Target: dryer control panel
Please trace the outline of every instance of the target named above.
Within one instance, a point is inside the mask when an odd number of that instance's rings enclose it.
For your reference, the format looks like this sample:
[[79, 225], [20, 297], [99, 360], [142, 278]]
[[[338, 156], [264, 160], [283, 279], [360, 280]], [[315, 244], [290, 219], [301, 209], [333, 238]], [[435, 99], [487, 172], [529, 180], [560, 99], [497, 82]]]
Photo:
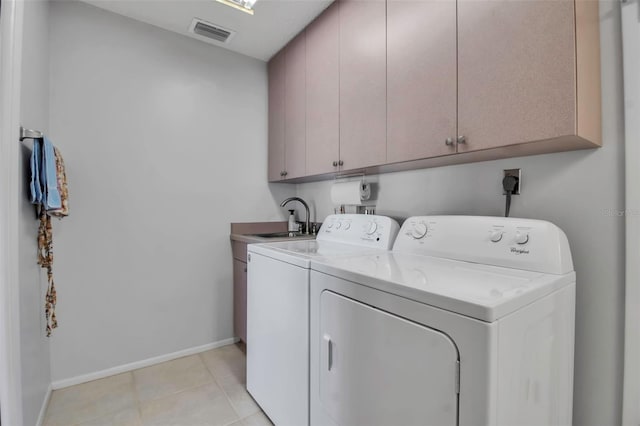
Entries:
[[330, 215], [325, 219], [317, 236], [317, 240], [360, 245], [388, 250], [392, 247], [400, 227], [394, 219], [385, 216], [373, 215], [351, 214], [341, 214], [339, 215]]
[[468, 216], [418, 216], [408, 218], [404, 223], [393, 247], [393, 251], [410, 252], [437, 257], [547, 273], [564, 274], [573, 271], [573, 264], [567, 238], [563, 231], [552, 223], [539, 220], [496, 217]]

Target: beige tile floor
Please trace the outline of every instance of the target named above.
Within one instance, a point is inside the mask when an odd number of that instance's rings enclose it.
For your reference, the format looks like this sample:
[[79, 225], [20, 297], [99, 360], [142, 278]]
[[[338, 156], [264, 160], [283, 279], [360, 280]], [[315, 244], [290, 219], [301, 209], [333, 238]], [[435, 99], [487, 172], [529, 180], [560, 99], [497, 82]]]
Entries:
[[272, 426], [270, 422], [246, 390], [246, 360], [244, 346], [236, 344], [129, 372], [59, 390], [53, 391], [43, 426], [241, 426]]

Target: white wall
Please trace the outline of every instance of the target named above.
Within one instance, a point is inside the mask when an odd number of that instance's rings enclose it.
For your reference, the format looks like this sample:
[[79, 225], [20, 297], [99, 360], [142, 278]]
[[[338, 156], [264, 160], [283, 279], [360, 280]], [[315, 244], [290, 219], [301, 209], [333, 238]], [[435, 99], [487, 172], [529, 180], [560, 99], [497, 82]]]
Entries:
[[[582, 426], [620, 425], [621, 402], [624, 295], [624, 218], [608, 214], [609, 210], [622, 211], [624, 207], [623, 117], [619, 5], [615, 2], [602, 2], [601, 7], [601, 27], [604, 145], [602, 149], [521, 158], [382, 175], [372, 178], [379, 185], [378, 213], [403, 218], [413, 215], [442, 214], [504, 215], [504, 205], [501, 186], [502, 170], [506, 168], [523, 168], [523, 195], [513, 197], [512, 216], [550, 220], [560, 226], [569, 236], [578, 279], [577, 291], [574, 424]], [[331, 181], [297, 185], [297, 195], [310, 202], [318, 220], [333, 212], [329, 192]]]
[[59, 327], [52, 341], [52, 372], [54, 381], [61, 380], [232, 337], [232, 262], [229, 238], [229, 222], [286, 219], [278, 202], [295, 192], [294, 185], [267, 185], [267, 79], [265, 63], [88, 6], [72, 2], [54, 2], [51, 7], [51, 134], [64, 156], [69, 180], [70, 216], [54, 224]]
[[[29, 159], [32, 147], [32, 141], [28, 140], [21, 144], [19, 175], [20, 197], [19, 241], [19, 273], [21, 348], [23, 407], [23, 419], [25, 426], [35, 425], [51, 380], [50, 364], [49, 341], [45, 333], [44, 312], [44, 297], [46, 293], [46, 276], [37, 264], [37, 239], [38, 223], [34, 207], [29, 201]], [[49, 3], [45, 0], [24, 1], [24, 24], [21, 29], [23, 33], [21, 84], [21, 122], [23, 126], [47, 132], [49, 122], [49, 45], [48, 41], [49, 29]]]

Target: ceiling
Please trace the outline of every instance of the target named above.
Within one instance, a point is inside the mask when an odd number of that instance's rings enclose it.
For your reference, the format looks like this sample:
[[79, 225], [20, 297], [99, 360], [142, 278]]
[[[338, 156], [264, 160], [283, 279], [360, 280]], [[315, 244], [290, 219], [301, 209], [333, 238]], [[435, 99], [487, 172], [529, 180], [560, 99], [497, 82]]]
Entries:
[[262, 60], [268, 60], [327, 7], [334, 0], [258, 0], [254, 7], [255, 12], [253, 16], [213, 0], [81, 0], [97, 7], [200, 40], [198, 36], [188, 32], [194, 16], [237, 33], [225, 44], [212, 41], [206, 41], [215, 45]]

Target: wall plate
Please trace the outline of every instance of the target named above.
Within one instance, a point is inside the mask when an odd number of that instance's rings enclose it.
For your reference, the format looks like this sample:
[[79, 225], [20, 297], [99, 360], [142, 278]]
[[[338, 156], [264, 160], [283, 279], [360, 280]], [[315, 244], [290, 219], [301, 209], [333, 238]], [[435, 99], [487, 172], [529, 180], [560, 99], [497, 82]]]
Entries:
[[[518, 195], [521, 193], [522, 181], [522, 176], [521, 169], [504, 169], [503, 172], [503, 178], [509, 176], [514, 176], [518, 178], [518, 182], [512, 195]], [[503, 192], [504, 195], [506, 195], [506, 192]]]

